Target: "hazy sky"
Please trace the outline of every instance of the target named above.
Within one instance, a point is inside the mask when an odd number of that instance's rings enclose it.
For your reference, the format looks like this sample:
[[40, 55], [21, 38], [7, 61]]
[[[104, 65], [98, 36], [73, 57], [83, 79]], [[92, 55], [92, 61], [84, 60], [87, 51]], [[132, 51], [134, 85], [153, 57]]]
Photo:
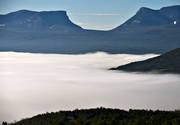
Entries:
[[5, 13], [22, 9], [37, 10], [37, 11], [46, 10], [66, 10], [72, 21], [76, 23], [85, 28], [96, 29], [110, 29], [117, 26], [121, 24], [130, 17], [135, 14], [136, 11], [141, 7], [149, 7], [154, 9], [158, 9], [165, 6], [175, 5], [179, 5], [180, 4], [180, 0], [0, 0], [0, 14]]

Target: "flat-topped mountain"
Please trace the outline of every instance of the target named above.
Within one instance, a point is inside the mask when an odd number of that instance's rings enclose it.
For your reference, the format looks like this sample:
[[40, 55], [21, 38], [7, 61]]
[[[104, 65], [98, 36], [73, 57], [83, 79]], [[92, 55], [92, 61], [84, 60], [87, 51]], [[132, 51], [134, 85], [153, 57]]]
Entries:
[[165, 73], [180, 73], [180, 48], [173, 50], [164, 54], [163, 54], [160, 56], [154, 58], [148, 59], [144, 61], [135, 62], [131, 63], [121, 66], [120, 66], [116, 68], [112, 68], [112, 70], [119, 70], [135, 72], [148, 72]]
[[0, 51], [32, 52], [43, 53], [49, 53], [72, 54], [81, 54], [85, 53], [101, 51], [109, 53], [123, 53], [134, 54], [157, 53], [163, 53], [171, 50], [180, 47], [180, 6], [171, 6], [169, 7], [165, 7], [158, 10], [153, 10], [149, 8], [144, 7], [139, 10], [135, 15], [123, 24], [116, 28], [108, 31], [99, 31], [82, 29], [81, 27], [71, 22], [65, 11], [46, 11], [38, 12], [34, 11], [22, 10], [10, 13], [4, 15], [0, 15]]
[[0, 21], [1, 29], [11, 30], [22, 31], [41, 31], [46, 30], [51, 31], [66, 32], [71, 31], [82, 30], [82, 28], [80, 26], [76, 25], [70, 21], [68, 15], [67, 17], [66, 11], [43, 11], [39, 12], [26, 10], [22, 10], [10, 13], [9, 13], [5, 15], [0, 15]]

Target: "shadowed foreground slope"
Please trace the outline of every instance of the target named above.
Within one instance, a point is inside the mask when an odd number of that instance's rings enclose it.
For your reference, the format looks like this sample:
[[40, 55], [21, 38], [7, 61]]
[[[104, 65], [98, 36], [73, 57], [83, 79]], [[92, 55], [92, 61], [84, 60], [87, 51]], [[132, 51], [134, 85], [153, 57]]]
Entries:
[[149, 72], [166, 73], [180, 73], [180, 48], [173, 50], [164, 54], [163, 54], [160, 56], [143, 61], [136, 62], [130, 63], [126, 65], [120, 66], [116, 68], [111, 68], [111, 70], [121, 70], [125, 71], [142, 72]]
[[178, 111], [156, 111], [136, 110], [131, 110], [127, 111], [116, 109], [112, 109], [99, 108], [95, 109], [82, 110], [66, 111], [62, 111], [54, 113], [48, 113], [40, 115], [27, 119], [25, 119], [10, 125], [179, 125], [180, 123], [180, 112]]

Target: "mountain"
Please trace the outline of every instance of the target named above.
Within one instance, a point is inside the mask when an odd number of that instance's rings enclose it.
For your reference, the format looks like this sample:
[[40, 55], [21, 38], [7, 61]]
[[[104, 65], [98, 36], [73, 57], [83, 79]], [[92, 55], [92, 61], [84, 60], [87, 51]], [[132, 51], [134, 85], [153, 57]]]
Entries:
[[[31, 118], [24, 119], [20, 121], [14, 123], [8, 124], [10, 125], [165, 125], [179, 125], [180, 123], [180, 112], [178, 111], [166, 111], [138, 110], [134, 110], [130, 109], [129, 111], [126, 111], [118, 109], [96, 108], [98, 109], [86, 109], [70, 111], [62, 111], [43, 114], [35, 116]], [[6, 122], [2, 122], [4, 123], [3, 125], [7, 124]]]
[[[164, 7], [159, 10], [155, 10], [148, 8], [144, 7], [140, 8], [138, 12], [131, 18], [125, 22], [125, 23], [118, 27], [112, 30], [121, 30], [121, 28], [136, 28], [143, 27], [143, 28], [147, 27], [158, 26], [169, 25], [173, 25], [175, 21], [178, 22], [180, 21], [180, 5], [176, 5], [178, 6]], [[178, 24], [179, 26], [179, 23]]]
[[3, 15], [0, 15], [0, 51], [32, 52], [35, 53], [49, 53], [72, 54], [80, 54], [92, 52], [103, 51], [109, 53], [123, 53], [134, 54], [157, 53], [163, 53], [171, 50], [180, 47], [180, 6], [171, 6], [169, 7], [165, 7], [158, 10], [154, 10], [144, 7], [139, 9], [137, 13], [123, 24], [114, 29], [108, 31], [88, 30], [84, 29], [77, 25], [71, 22], [65, 11], [46, 11], [38, 12], [34, 11], [22, 10]]
[[176, 49], [161, 55], [157, 57], [153, 58], [143, 61], [135, 62], [121, 66], [120, 66], [116, 68], [112, 68], [112, 70], [121, 70], [125, 71], [140, 72], [149, 72], [166, 73], [180, 73], [180, 48], [179, 48], [177, 49]]
[[0, 15], [0, 23], [1, 29], [11, 30], [18, 31], [45, 31], [43, 30], [52, 31], [67, 32], [71, 31], [82, 30], [82, 29], [80, 26], [76, 25], [70, 21], [65, 11], [46, 11], [38, 12], [26, 10], [22, 10], [10, 13], [9, 13], [5, 15]]

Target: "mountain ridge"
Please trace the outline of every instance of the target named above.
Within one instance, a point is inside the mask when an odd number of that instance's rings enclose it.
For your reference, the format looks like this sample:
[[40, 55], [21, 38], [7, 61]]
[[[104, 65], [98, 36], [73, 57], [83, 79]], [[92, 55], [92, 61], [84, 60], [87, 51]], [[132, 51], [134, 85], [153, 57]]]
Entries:
[[[145, 16], [144, 14], [150, 13], [148, 14], [158, 13], [158, 15], [159, 13], [158, 18], [161, 16], [165, 16], [161, 18], [165, 19], [163, 23], [163, 20], [161, 23], [155, 24], [158, 25], [167, 24], [165, 25], [169, 24], [173, 24], [173, 21], [180, 20], [180, 5], [173, 5], [175, 6], [171, 6], [163, 7], [159, 9], [153, 9], [146, 7], [141, 7], [136, 13], [136, 14], [126, 21], [121, 25], [114, 28], [110, 30], [104, 30], [106, 31], [110, 31], [115, 30], [131, 23], [134, 22], [133, 24], [138, 24], [140, 23], [139, 20], [134, 20], [133, 19], [140, 15], [140, 16], [144, 16], [143, 19]], [[22, 9], [24, 10], [19, 10], [14, 12], [10, 12], [6, 14], [0, 14], [0, 17], [5, 16], [9, 16], [14, 14], [17, 15], [24, 14], [22, 15], [26, 14], [29, 15], [29, 14], [33, 15], [34, 14], [48, 13], [50, 14], [57, 13], [55, 14], [62, 13], [68, 18], [69, 22], [70, 20], [68, 16], [67, 17], [67, 12], [64, 10], [41, 11], [37, 11]], [[2, 23], [2, 19], [1, 18], [0, 23]], [[83, 28], [77, 25], [79, 27], [82, 29], [83, 29]], [[98, 31], [100, 30], [95, 30]], [[132, 19], [133, 21], [131, 21]]]
[[[22, 120], [13, 123], [9, 123], [9, 125], [60, 125], [157, 125], [161, 124], [172, 125], [179, 125], [180, 121], [180, 112], [178, 111], [163, 111], [157, 110], [155, 111], [151, 110], [147, 110], [129, 109], [129, 111], [122, 110], [120, 109], [104, 108], [100, 107], [102, 108], [90, 109], [78, 109], [71, 111], [63, 111], [47, 113], [37, 115], [31, 118], [22, 119]], [[4, 122], [4, 123], [8, 124], [5, 122]]]
[[[137, 11], [135, 15], [126, 21], [121, 25], [111, 30], [116, 30], [116, 31], [122, 28], [126, 28], [128, 26], [138, 27], [141, 26], [154, 26], [167, 25], [174, 24], [174, 21], [179, 21], [180, 19], [180, 5], [174, 5], [176, 6], [163, 7], [159, 9], [151, 9], [147, 7], [142, 7]], [[170, 12], [168, 14], [168, 11], [172, 11]]]
[[111, 70], [119, 70], [133, 72], [146, 72], [163, 73], [175, 73], [180, 74], [180, 47], [169, 52], [163, 54], [159, 56], [142, 61], [133, 62], [125, 65], [119, 66], [116, 68], [111, 68]]
[[52, 31], [54, 30], [60, 32], [65, 31], [82, 30], [82, 28], [72, 22], [71, 21], [67, 15], [66, 11], [39, 11], [22, 10], [18, 10], [20, 11], [11, 12], [7, 14], [3, 15], [0, 15], [0, 24], [4, 24], [4, 27], [1, 27], [1, 29], [24, 31], [40, 31], [47, 30]]
[[[180, 12], [180, 6], [173, 6], [169, 7], [163, 8], [159, 10], [154, 10], [147, 8], [141, 8], [138, 13], [124, 23], [126, 24], [129, 22], [128, 26], [123, 24], [116, 28], [111, 30], [105, 31], [91, 30], [87, 30], [80, 27], [71, 22], [65, 11], [44, 11], [40, 12], [24, 10], [19, 11], [12, 13], [5, 18], [4, 15], [0, 15], [0, 35], [1, 39], [0, 44], [0, 51], [30, 52], [35, 53], [47, 53], [70, 54], [83, 54], [85, 53], [101, 51], [114, 54], [122, 53], [131, 54], [159, 53], [163, 53], [170, 50], [180, 47], [180, 22], [179, 18]], [[154, 18], [151, 18], [145, 13], [149, 13], [149, 15], [153, 15]], [[137, 25], [137, 20], [141, 19], [141, 23]], [[171, 18], [166, 16], [168, 15], [172, 16], [170, 21], [168, 20]], [[174, 19], [177, 19], [175, 26]], [[149, 17], [151, 20], [155, 21], [149, 21]], [[162, 10], [161, 14], [159, 11]]]

